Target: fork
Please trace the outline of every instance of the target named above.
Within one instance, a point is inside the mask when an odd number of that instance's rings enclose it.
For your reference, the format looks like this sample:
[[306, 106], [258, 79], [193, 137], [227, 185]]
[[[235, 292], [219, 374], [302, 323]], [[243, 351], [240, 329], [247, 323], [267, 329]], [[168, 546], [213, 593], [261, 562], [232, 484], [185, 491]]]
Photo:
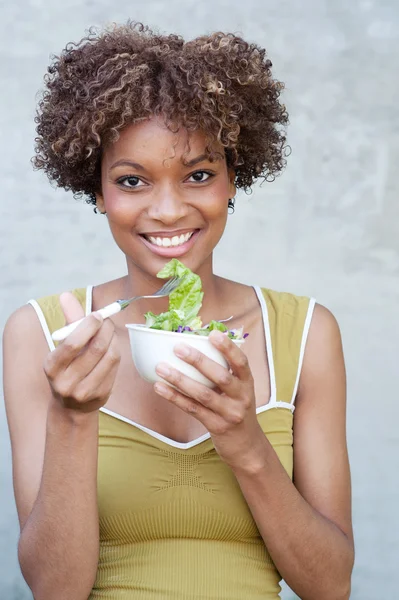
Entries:
[[[146, 298], [144, 299], [159, 298], [169, 296], [181, 283], [184, 278], [175, 276], [169, 280], [157, 291], [153, 294], [149, 295], [136, 296], [129, 299], [120, 299], [96, 311], [99, 314], [105, 319], [118, 313], [128, 306], [132, 302], [136, 300]], [[85, 319], [83, 318], [65, 326], [53, 332], [52, 337], [53, 341], [62, 341]]]

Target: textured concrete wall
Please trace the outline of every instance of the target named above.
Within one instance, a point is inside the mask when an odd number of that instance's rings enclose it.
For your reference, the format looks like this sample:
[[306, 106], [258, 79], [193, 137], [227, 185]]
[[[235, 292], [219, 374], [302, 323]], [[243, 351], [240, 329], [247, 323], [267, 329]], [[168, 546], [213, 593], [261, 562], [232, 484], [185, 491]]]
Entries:
[[[78, 41], [88, 26], [134, 18], [168, 31], [175, 31], [189, 37], [216, 29], [236, 31], [268, 48], [277, 76], [287, 83], [285, 98], [292, 119], [288, 137], [293, 150], [285, 174], [273, 183], [255, 188], [252, 197], [240, 196], [224, 238], [215, 256], [218, 272], [242, 281], [314, 296], [334, 311], [342, 327], [349, 378], [348, 431], [353, 480], [354, 521], [357, 549], [352, 598], [356, 600], [395, 599], [398, 595], [399, 524], [397, 475], [399, 471], [398, 398], [399, 269], [398, 202], [399, 129], [398, 96], [399, 4], [394, 0], [333, 0], [280, 0], [212, 1], [176, 0], [125, 3], [127, 7], [103, 0], [21, 0], [0, 5], [0, 68], [1, 94], [0, 129], [1, 208], [0, 231], [0, 326], [13, 309], [31, 297], [110, 279], [124, 272], [124, 262], [111, 240], [105, 221], [61, 191], [53, 190], [41, 174], [32, 172], [29, 161], [33, 151], [35, 93], [40, 87], [50, 53], [57, 52], [70, 40]], [[30, 598], [18, 570], [16, 556], [17, 522], [13, 503], [8, 436], [1, 406], [0, 597], [9, 600]]]

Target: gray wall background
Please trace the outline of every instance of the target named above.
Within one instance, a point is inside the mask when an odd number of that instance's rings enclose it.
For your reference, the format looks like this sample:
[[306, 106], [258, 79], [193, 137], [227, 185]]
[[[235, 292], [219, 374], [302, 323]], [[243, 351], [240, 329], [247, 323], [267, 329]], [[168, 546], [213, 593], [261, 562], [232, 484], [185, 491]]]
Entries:
[[[399, 470], [398, 399], [399, 215], [398, 191], [399, 139], [398, 96], [399, 4], [394, 0], [333, 0], [280, 0], [158, 1], [113, 3], [102, 0], [21, 0], [0, 5], [1, 138], [0, 143], [1, 196], [0, 243], [0, 327], [15, 308], [34, 297], [112, 278], [124, 273], [124, 261], [110, 238], [105, 219], [94, 215], [89, 207], [76, 203], [69, 194], [51, 188], [42, 174], [32, 172], [29, 160], [33, 153], [35, 94], [40, 87], [51, 53], [59, 53], [68, 41], [78, 41], [89, 26], [133, 18], [167, 31], [173, 31], [190, 37], [217, 29], [239, 32], [269, 49], [276, 76], [286, 82], [285, 100], [290, 113], [289, 141], [293, 151], [285, 174], [273, 183], [254, 188], [251, 198], [241, 194], [224, 238], [216, 253], [216, 268], [221, 274], [245, 282], [314, 296], [333, 311], [341, 324], [348, 370], [348, 437], [353, 480], [353, 507], [357, 554], [352, 599], [398, 598], [399, 524], [399, 495], [397, 477]], [[31, 598], [19, 572], [16, 555], [18, 528], [13, 498], [8, 434], [1, 402], [0, 598], [12, 600]], [[286, 589], [284, 598], [294, 597]]]

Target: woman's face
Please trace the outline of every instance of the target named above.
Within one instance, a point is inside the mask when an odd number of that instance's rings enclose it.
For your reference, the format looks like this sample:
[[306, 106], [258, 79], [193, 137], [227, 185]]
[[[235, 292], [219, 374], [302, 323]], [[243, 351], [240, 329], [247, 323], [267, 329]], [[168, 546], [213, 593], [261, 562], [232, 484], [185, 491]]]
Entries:
[[102, 194], [97, 196], [97, 206], [102, 211], [106, 211], [111, 231], [116, 242], [127, 258], [130, 267], [139, 268], [143, 273], [153, 276], [172, 258], [176, 257], [196, 273], [206, 264], [211, 264], [212, 252], [223, 234], [228, 212], [228, 200], [235, 195], [234, 172], [229, 172], [224, 157], [210, 163], [205, 154], [205, 135], [200, 131], [192, 133], [189, 138], [190, 148], [187, 154], [188, 132], [182, 129], [178, 134], [171, 133], [160, 120], [154, 118], [129, 126], [123, 130], [118, 141], [104, 149], [102, 164]]

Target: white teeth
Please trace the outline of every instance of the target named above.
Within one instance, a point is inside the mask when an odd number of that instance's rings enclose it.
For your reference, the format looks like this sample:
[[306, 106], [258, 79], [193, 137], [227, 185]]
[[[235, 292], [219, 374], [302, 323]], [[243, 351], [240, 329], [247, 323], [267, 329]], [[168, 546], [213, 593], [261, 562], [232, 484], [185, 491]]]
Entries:
[[183, 244], [190, 239], [194, 232], [193, 231], [179, 236], [173, 236], [172, 238], [164, 237], [164, 238], [148, 236], [148, 240], [153, 244], [162, 247], [178, 246]]

